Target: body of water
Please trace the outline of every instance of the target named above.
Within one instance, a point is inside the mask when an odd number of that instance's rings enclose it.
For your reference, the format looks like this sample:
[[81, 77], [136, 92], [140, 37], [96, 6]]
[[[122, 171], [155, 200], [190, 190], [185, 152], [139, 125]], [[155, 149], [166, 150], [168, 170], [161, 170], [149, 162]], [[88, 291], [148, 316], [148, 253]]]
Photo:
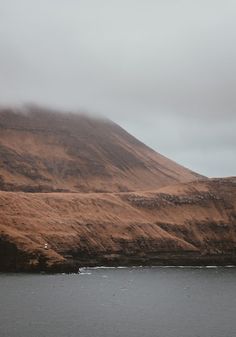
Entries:
[[147, 337], [236, 337], [236, 268], [166, 268], [157, 267], [151, 268], [84, 269], [80, 274], [58, 275], [0, 274], [0, 337], [6, 337]]

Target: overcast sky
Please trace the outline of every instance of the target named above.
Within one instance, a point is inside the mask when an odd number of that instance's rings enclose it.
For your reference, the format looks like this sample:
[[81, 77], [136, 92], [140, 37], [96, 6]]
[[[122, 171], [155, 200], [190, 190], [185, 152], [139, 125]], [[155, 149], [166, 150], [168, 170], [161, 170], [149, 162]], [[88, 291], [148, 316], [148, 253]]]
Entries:
[[107, 116], [118, 123], [138, 138], [159, 152], [200, 173], [210, 176], [236, 175], [236, 0], [225, 0], [0, 0], [0, 104], [10, 104], [32, 102], [62, 109], [87, 111]]

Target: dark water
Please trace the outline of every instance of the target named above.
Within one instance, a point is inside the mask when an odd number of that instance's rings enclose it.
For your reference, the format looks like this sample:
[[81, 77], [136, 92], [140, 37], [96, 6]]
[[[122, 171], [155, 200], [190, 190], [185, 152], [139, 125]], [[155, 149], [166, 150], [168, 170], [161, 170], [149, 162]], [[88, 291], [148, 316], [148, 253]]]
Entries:
[[126, 269], [88, 269], [79, 275], [15, 275], [0, 274], [0, 337], [115, 337], [119, 336], [130, 337], [236, 337], [236, 268], [210, 268], [206, 269], [180, 268], [128, 268]]

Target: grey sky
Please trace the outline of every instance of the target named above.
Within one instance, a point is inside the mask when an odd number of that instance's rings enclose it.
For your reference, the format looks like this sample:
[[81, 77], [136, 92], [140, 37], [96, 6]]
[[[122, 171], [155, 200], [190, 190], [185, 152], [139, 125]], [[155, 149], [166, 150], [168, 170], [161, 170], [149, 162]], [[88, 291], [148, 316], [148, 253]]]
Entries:
[[0, 0], [0, 103], [5, 104], [32, 102], [59, 108], [88, 111], [108, 116], [144, 142], [163, 154], [196, 171], [211, 176], [236, 175], [236, 13], [236, 0], [84, 0]]

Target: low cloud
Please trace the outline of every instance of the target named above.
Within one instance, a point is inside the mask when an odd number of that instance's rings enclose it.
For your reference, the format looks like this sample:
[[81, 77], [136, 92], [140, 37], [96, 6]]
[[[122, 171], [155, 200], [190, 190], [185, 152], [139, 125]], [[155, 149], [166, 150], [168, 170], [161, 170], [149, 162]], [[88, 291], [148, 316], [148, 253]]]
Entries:
[[81, 0], [77, 1], [53, 0], [49, 1], [23, 0], [0, 0], [0, 103], [5, 104], [32, 102], [62, 109], [87, 111], [104, 115], [117, 122], [143, 141], [165, 155], [196, 171], [211, 176], [236, 175], [236, 158], [235, 154], [236, 138], [236, 6], [235, 1], [209, 0], [190, 1], [186, 0], [173, 1], [135, 0]]

